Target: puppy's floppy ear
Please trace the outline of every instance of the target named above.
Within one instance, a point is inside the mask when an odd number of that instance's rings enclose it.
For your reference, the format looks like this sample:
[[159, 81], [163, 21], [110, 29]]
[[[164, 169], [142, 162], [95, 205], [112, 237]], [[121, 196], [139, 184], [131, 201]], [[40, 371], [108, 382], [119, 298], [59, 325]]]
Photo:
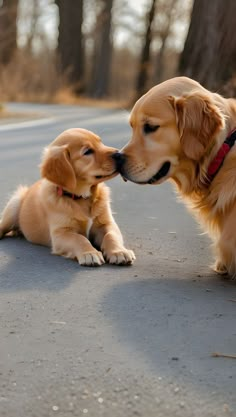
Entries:
[[69, 151], [67, 146], [52, 146], [45, 149], [43, 158], [41, 166], [41, 175], [45, 178], [54, 183], [60, 186], [73, 190], [76, 186], [76, 178], [74, 170], [71, 164], [70, 159]]
[[169, 101], [175, 110], [176, 116], [176, 120], [180, 135], [180, 138], [183, 150], [187, 157], [196, 161], [200, 160], [207, 150], [212, 144], [216, 135], [224, 126], [224, 121], [223, 116], [210, 97], [203, 93], [196, 92], [191, 94], [180, 97], [169, 96]]

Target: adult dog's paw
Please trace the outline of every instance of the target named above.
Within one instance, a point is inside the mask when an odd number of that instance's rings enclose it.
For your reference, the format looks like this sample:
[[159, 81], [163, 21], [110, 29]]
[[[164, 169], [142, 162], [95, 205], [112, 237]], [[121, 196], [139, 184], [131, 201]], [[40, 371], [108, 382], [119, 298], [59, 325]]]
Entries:
[[136, 258], [134, 252], [131, 250], [125, 249], [124, 247], [124, 249], [116, 251], [113, 251], [110, 255], [106, 254], [106, 259], [110, 264], [123, 265], [131, 265]]
[[220, 261], [217, 260], [213, 266], [213, 270], [217, 273], [221, 275], [227, 275], [228, 273], [228, 272], [225, 265]]
[[85, 252], [78, 257], [78, 261], [81, 266], [100, 266], [105, 263], [105, 261], [101, 252], [97, 251], [93, 251], [89, 252]]

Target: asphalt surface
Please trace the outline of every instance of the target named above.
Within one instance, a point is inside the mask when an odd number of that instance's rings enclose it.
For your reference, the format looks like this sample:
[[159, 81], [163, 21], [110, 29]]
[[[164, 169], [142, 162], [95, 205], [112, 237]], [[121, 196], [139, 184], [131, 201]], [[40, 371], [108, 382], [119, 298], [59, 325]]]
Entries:
[[[80, 267], [76, 262], [51, 255], [48, 248], [33, 245], [20, 238], [5, 238], [0, 243], [0, 417], [75, 417], [79, 416], [104, 417], [191, 417], [236, 416], [236, 359], [224, 357], [212, 357], [213, 352], [236, 355], [236, 282], [225, 280], [214, 274], [209, 267], [212, 261], [210, 241], [199, 229], [182, 204], [176, 202], [175, 193], [169, 184], [158, 186], [140, 186], [124, 182], [118, 177], [109, 182], [112, 192], [112, 205], [115, 217], [125, 237], [126, 245], [135, 251], [137, 259], [132, 267], [106, 266], [98, 268]], [[0, 187], [1, 193], [0, 210], [18, 184], [31, 184], [40, 177], [38, 167], [43, 148], [62, 131], [71, 127], [83, 127], [94, 131], [101, 136], [106, 144], [121, 148], [129, 139], [128, 113], [124, 110], [111, 110], [70, 106], [51, 106], [10, 104], [9, 111], [35, 114], [30, 120], [26, 117], [21, 122], [16, 118], [0, 124]]]

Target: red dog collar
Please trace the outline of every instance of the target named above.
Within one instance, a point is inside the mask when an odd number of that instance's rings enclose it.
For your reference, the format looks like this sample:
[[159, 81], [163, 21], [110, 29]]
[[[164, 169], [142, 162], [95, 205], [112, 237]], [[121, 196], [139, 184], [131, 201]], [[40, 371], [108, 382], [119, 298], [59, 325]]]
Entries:
[[61, 196], [65, 196], [71, 198], [73, 200], [77, 200], [83, 198], [82, 196], [79, 196], [75, 194], [73, 194], [64, 190], [62, 187], [57, 187], [57, 195], [61, 197]]
[[209, 180], [212, 180], [218, 172], [222, 165], [227, 154], [233, 146], [236, 140], [236, 129], [233, 129], [235, 130], [231, 131], [227, 138], [224, 142], [214, 158], [210, 164], [208, 168], [208, 176]]

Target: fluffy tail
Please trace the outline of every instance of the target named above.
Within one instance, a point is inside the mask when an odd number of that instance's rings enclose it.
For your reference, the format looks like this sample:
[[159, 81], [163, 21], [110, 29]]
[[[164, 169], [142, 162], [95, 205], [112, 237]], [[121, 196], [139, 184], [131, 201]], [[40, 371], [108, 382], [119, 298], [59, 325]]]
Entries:
[[0, 239], [6, 234], [11, 231], [15, 232], [19, 230], [19, 215], [21, 204], [24, 198], [27, 191], [28, 191], [28, 187], [22, 186], [20, 186], [12, 196], [8, 202], [6, 206], [3, 211], [1, 220], [0, 221]]

